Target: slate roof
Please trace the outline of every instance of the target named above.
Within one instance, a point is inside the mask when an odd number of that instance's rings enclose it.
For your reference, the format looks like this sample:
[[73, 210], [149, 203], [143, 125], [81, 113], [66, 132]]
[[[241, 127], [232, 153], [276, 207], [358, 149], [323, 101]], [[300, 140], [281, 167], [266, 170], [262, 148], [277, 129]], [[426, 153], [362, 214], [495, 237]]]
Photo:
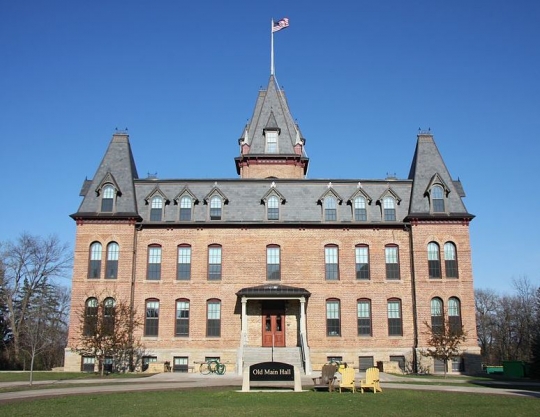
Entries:
[[[127, 133], [115, 133], [93, 179], [84, 181], [81, 193], [84, 197], [77, 213], [71, 215], [75, 219], [104, 217], [111, 218], [130, 218], [148, 225], [159, 226], [174, 223], [188, 227], [203, 222], [214, 225], [236, 225], [240, 224], [267, 225], [307, 224], [328, 226], [349, 224], [387, 226], [398, 226], [413, 219], [434, 218], [448, 218], [471, 219], [475, 216], [467, 212], [462, 200], [464, 193], [460, 181], [453, 180], [430, 133], [419, 133], [410, 173], [408, 179], [352, 179], [348, 180], [312, 179], [139, 179]], [[244, 140], [249, 142], [252, 152], [264, 152], [265, 141], [263, 135], [264, 127], [280, 128], [280, 144], [278, 158], [284, 158], [283, 153], [294, 153], [294, 145], [301, 137], [300, 131], [292, 119], [283, 93], [277, 89], [275, 79], [271, 75], [267, 90], [260, 91], [251, 122], [244, 132]], [[442, 184], [447, 196], [445, 203], [447, 209], [446, 213], [430, 213], [429, 188], [434, 183]], [[118, 190], [114, 213], [100, 213], [100, 191], [105, 183], [112, 183]], [[368, 199], [367, 211], [367, 222], [354, 222], [351, 201], [359, 192]], [[194, 199], [193, 219], [188, 222], [180, 222], [178, 200], [186, 192]], [[161, 222], [150, 222], [150, 197], [158, 193], [165, 199], [164, 217]], [[338, 198], [337, 220], [330, 222], [324, 221], [323, 198], [330, 192]], [[273, 192], [277, 195], [281, 203], [279, 209], [279, 221], [267, 221], [265, 201]], [[396, 200], [396, 222], [383, 221], [384, 216], [381, 202], [385, 195], [392, 195]], [[209, 220], [209, 200], [215, 193], [223, 198], [222, 220]]]
[[[465, 195], [460, 181], [453, 181], [431, 133], [420, 133], [417, 140], [417, 144], [409, 175], [409, 179], [413, 180], [413, 185], [409, 211], [410, 217], [422, 217], [429, 216], [434, 217], [439, 216], [456, 216], [470, 218], [475, 217], [468, 213], [461, 198]], [[429, 200], [427, 196], [428, 189], [435, 176], [439, 178], [435, 180], [442, 182], [447, 190], [447, 198], [445, 203], [447, 207], [447, 214], [430, 214]]]
[[[265, 154], [265, 147], [266, 143], [264, 135], [264, 129], [273, 128], [280, 128], [278, 155], [294, 155], [294, 145], [303, 139], [299, 126], [293, 120], [291, 114], [285, 95], [284, 91], [279, 89], [275, 81], [275, 77], [271, 75], [266, 90], [260, 90], [251, 120], [241, 137], [250, 147], [250, 155], [261, 155]], [[306, 157], [304, 152], [302, 157]]]

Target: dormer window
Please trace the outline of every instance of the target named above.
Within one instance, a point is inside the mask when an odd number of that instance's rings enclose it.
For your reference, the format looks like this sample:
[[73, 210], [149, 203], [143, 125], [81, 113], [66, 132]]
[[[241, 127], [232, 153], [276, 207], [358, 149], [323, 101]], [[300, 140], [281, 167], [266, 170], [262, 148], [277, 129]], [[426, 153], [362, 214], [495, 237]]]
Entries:
[[333, 195], [328, 195], [324, 200], [324, 215], [325, 221], [336, 221], [337, 219], [337, 206], [336, 199]]
[[266, 143], [266, 153], [278, 153], [278, 131], [276, 130], [267, 130], [265, 131]]
[[385, 221], [396, 221], [395, 201], [393, 197], [389, 196], [385, 196], [383, 200], [384, 220]]
[[104, 186], [102, 190], [101, 211], [104, 212], [112, 212], [114, 207], [115, 189], [111, 184]]
[[366, 200], [363, 196], [359, 196], [354, 199], [354, 220], [357, 221], [366, 221], [367, 219]]
[[182, 221], [191, 221], [192, 213], [192, 201], [191, 197], [187, 196], [185, 196], [180, 199], [180, 215], [179, 220]]
[[279, 220], [279, 201], [278, 197], [274, 196], [270, 196], [267, 201], [267, 216], [268, 220]]
[[150, 220], [151, 221], [160, 221], [162, 220], [163, 208], [163, 198], [160, 196], [154, 196], [151, 201]]
[[221, 220], [222, 216], [222, 199], [218, 196], [216, 195], [211, 198], [210, 203], [210, 220]]
[[445, 211], [444, 191], [442, 186], [438, 185], [434, 185], [431, 190], [431, 196], [432, 208], [433, 212], [440, 213], [444, 213]]

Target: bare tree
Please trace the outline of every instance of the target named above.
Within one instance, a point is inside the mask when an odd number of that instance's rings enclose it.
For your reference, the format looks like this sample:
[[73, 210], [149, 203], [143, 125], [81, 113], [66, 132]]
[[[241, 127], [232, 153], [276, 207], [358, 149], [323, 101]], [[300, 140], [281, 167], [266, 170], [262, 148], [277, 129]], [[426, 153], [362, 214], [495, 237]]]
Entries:
[[47, 282], [55, 278], [64, 278], [69, 273], [72, 259], [71, 252], [67, 244], [62, 244], [56, 236], [43, 238], [23, 232], [15, 242], [8, 241], [0, 247], [0, 260], [2, 267], [2, 272], [0, 276], [0, 296], [7, 311], [7, 321], [10, 331], [12, 351], [12, 360], [15, 364], [20, 362], [20, 347], [28, 311], [30, 300], [35, 292]]
[[475, 298], [477, 333], [481, 349], [481, 353], [484, 363], [491, 364], [496, 363], [494, 356], [494, 352], [496, 340], [496, 331], [500, 301], [499, 296], [492, 290], [484, 290], [480, 289], [475, 291]]
[[30, 377], [29, 382], [31, 386], [33, 382], [33, 374], [35, 363], [37, 356], [51, 350], [60, 345], [64, 345], [67, 325], [66, 317], [63, 312], [59, 307], [59, 294], [61, 290], [46, 283], [44, 286], [35, 292], [30, 301], [25, 319], [21, 329], [20, 349], [30, 357]]
[[134, 364], [134, 358], [139, 350], [144, 349], [139, 340], [133, 337], [134, 330], [142, 325], [142, 320], [135, 310], [125, 301], [110, 295], [106, 296], [101, 295], [96, 297], [90, 297], [85, 304], [73, 313], [79, 318], [80, 326], [80, 337], [77, 344], [72, 350], [84, 356], [91, 356], [98, 359], [99, 371], [102, 376], [105, 370], [105, 359], [111, 358], [117, 369], [126, 369], [133, 370]]
[[427, 338], [427, 344], [429, 347], [420, 351], [421, 355], [442, 361], [444, 364], [444, 376], [446, 377], [448, 366], [448, 362], [454, 358], [460, 357], [463, 352], [460, 346], [467, 340], [466, 333], [461, 324], [458, 325], [447, 318], [444, 321], [442, 325], [432, 326], [427, 322], [424, 322], [426, 329], [423, 333]]

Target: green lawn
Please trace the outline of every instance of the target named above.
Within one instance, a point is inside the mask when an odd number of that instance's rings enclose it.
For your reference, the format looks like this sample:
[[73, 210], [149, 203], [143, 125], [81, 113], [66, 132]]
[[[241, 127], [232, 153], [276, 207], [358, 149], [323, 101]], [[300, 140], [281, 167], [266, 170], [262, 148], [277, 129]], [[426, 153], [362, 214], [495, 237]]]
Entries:
[[378, 416], [458, 416], [462, 415], [475, 416], [503, 417], [536, 416], [540, 415], [540, 400], [536, 398], [499, 395], [487, 395], [441, 392], [429, 392], [387, 389], [382, 393], [375, 394], [312, 392], [295, 393], [291, 392], [267, 393], [254, 392], [242, 393], [230, 388], [207, 388], [157, 392], [135, 392], [76, 396], [0, 404], [0, 413], [1, 417], [16, 416], [90, 416], [109, 415], [117, 417], [126, 416], [196, 416], [200, 417], [209, 416], [215, 417], [224, 416], [270, 416], [274, 417], [287, 416]]
[[[100, 375], [91, 373], [71, 372], [35, 371], [37, 372], [33, 372], [33, 380], [35, 381], [56, 380], [91, 379], [97, 379], [128, 378], [138, 378], [151, 376], [153, 374], [129, 373], [116, 373], [101, 377]], [[0, 371], [0, 382], [10, 382], [29, 381], [30, 376], [30, 372], [18, 372]]]

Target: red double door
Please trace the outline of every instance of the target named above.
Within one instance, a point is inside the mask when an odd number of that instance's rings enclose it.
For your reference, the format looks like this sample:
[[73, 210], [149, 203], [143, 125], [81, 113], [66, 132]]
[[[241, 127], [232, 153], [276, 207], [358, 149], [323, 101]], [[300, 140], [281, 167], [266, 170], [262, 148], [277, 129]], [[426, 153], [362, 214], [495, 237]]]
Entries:
[[285, 308], [280, 306], [275, 305], [273, 306], [263, 306], [262, 313], [262, 347], [285, 347]]

